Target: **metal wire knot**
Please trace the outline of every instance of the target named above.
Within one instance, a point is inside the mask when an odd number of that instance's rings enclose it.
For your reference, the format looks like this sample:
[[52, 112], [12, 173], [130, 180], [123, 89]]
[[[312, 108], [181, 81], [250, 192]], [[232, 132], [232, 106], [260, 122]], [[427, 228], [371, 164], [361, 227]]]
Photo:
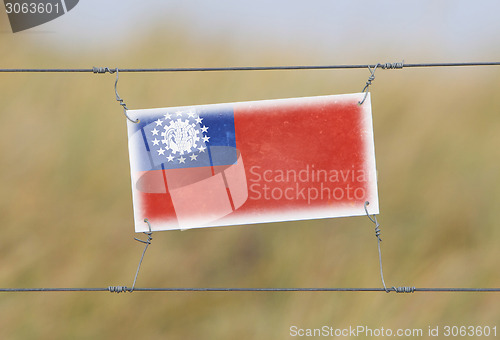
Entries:
[[412, 287], [392, 287], [392, 290], [396, 292], [397, 293], [414, 293], [414, 292], [416, 288], [414, 286]]
[[377, 68], [380, 64], [376, 64], [373, 69], [369, 66], [368, 67], [369, 70], [371, 74], [366, 82], [366, 83], [362, 91], [362, 93], [364, 93], [365, 94], [363, 98], [358, 104], [361, 105], [364, 103], [367, 97], [368, 93], [368, 89], [372, 82], [375, 78], [375, 72]]
[[369, 204], [368, 200], [364, 203], [364, 207], [366, 214], [371, 221], [375, 224], [375, 235], [380, 243], [382, 240], [380, 237], [381, 232], [380, 225], [377, 220], [375, 215], [373, 215], [373, 217], [370, 216], [368, 212], [367, 207]]
[[369, 86], [371, 86], [372, 82], [375, 78], [375, 72], [378, 67], [382, 68], [383, 69], [402, 69], [404, 66], [404, 59], [402, 62], [388, 63], [377, 63], [372, 69], [370, 65], [368, 65], [368, 68], [371, 74], [370, 75], [362, 91], [365, 94], [362, 100], [357, 103], [361, 106], [367, 98]]
[[93, 67], [92, 71], [93, 71], [94, 74], [98, 73], [101, 74], [108, 73], [112, 74], [116, 72], [117, 69], [111, 69], [107, 67]]
[[127, 292], [130, 290], [125, 286], [109, 286], [108, 289], [109, 292], [114, 293], [118, 293], [118, 294], [123, 292]]
[[401, 62], [389, 63], [379, 64], [379, 68], [380, 67], [383, 69], [402, 69], [404, 66], [404, 60]]
[[151, 226], [148, 219], [144, 219], [144, 222], [148, 224], [148, 228], [149, 230], [148, 232], [144, 232], [142, 233], [148, 236], [148, 239], [145, 241], [137, 238], [133, 238], [137, 241], [144, 243], [148, 245], [151, 244], [152, 238], [152, 233]]

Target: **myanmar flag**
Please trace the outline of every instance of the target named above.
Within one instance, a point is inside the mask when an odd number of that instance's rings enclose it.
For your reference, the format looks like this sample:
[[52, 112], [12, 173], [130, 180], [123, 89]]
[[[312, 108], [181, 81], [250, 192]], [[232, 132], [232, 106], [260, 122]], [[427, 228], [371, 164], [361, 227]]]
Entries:
[[143, 219], [148, 218], [153, 230], [166, 230], [194, 228], [361, 215], [365, 214], [364, 203], [369, 200], [371, 213], [378, 214], [378, 201], [370, 94], [360, 106], [364, 94], [353, 94], [179, 107], [138, 110], [130, 110], [126, 113], [133, 119], [139, 119], [138, 123], [128, 122], [129, 151], [135, 224], [136, 232], [148, 231]]

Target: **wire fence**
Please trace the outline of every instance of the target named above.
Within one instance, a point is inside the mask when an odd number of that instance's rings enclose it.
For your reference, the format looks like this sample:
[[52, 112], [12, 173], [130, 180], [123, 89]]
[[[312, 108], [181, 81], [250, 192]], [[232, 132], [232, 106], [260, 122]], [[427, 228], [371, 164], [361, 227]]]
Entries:
[[310, 65], [288, 66], [247, 66], [225, 67], [190, 67], [168, 68], [114, 68], [104, 67], [82, 68], [24, 68], [0, 69], [0, 72], [21, 73], [113, 73], [117, 70], [120, 72], [203, 72], [226, 71], [258, 71], [281, 70], [322, 70], [345, 69], [362, 69], [378, 67], [384, 69], [418, 68], [433, 67], [449, 67], [494, 66], [500, 66], [500, 62], [467, 62], [433, 63], [411, 63], [397, 62], [395, 63], [356, 64], [330, 65]]
[[478, 293], [493, 292], [500, 293], [500, 288], [428, 288], [406, 287], [393, 287], [387, 290], [383, 288], [233, 288], [188, 288], [168, 287], [158, 288], [145, 287], [143, 288], [137, 287], [133, 289], [123, 286], [110, 286], [105, 288], [0, 288], [0, 293], [29, 292], [113, 292], [111, 293], [134, 292], [382, 292], [389, 293], [393, 292], [397, 293], [434, 292], [461, 292]]
[[[444, 292], [461, 293], [500, 293], [500, 288], [428, 288], [406, 287], [386, 287], [383, 277], [380, 247], [380, 229], [375, 217], [371, 218], [367, 210], [366, 212], [371, 221], [377, 225], [375, 229], [378, 240], [381, 278], [384, 287], [378, 288], [233, 288], [177, 288], [173, 287], [157, 288], [145, 288], [135, 287], [138, 273], [147, 248], [151, 240], [151, 232], [147, 233], [148, 241], [137, 240], [146, 244], [131, 288], [124, 286], [110, 286], [103, 288], [0, 288], [0, 293], [56, 292], [109, 292], [113, 293], [152, 292], [272, 292], [369, 292], [402, 293], [440, 293]], [[104, 67], [82, 68], [22, 68], [0, 69], [0, 73], [92, 73], [96, 74], [117, 73], [117, 79], [115, 83], [115, 92], [119, 72], [200, 72], [233, 71], [260, 71], [283, 70], [323, 70], [346, 69], [370, 69], [371, 75], [363, 91], [367, 89], [374, 77], [374, 73], [377, 68], [386, 69], [420, 68], [433, 67], [467, 67], [490, 66], [500, 66], [500, 62], [466, 62], [444, 63], [407, 63], [402, 62], [392, 63], [360, 64], [328, 65], [277, 66], [212, 67], [191, 67], [169, 68], [114, 68]], [[116, 92], [117, 100], [121, 100]], [[126, 113], [126, 107], [121, 104], [124, 108]]]

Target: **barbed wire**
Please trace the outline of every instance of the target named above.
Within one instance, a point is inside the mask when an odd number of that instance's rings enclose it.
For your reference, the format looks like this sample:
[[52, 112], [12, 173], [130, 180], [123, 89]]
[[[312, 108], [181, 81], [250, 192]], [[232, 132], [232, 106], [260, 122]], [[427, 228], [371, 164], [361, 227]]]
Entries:
[[500, 62], [457, 62], [435, 63], [411, 63], [398, 62], [394, 63], [357, 64], [325, 65], [273, 66], [247, 66], [225, 67], [189, 67], [167, 68], [127, 68], [105, 67], [81, 68], [1, 68], [0, 72], [17, 73], [66, 73], [113, 73], [117, 71], [122, 72], [204, 72], [227, 71], [256, 71], [279, 70], [317, 70], [340, 69], [362, 69], [378, 67], [384, 69], [418, 68], [431, 67], [456, 67], [479, 66], [500, 66]]
[[[410, 293], [421, 292], [425, 293], [436, 292], [500, 292], [500, 288], [442, 288], [386, 287], [383, 276], [380, 246], [380, 233], [378, 222], [370, 217], [365, 205], [365, 209], [368, 216], [376, 226], [376, 234], [378, 241], [378, 246], [381, 278], [384, 288], [193, 288], [150, 288], [141, 288], [135, 287], [138, 273], [147, 248], [151, 240], [151, 228], [148, 234], [148, 241], [137, 240], [146, 244], [134, 278], [134, 282], [131, 288], [124, 286], [109, 286], [105, 288], [0, 288], [0, 293], [31, 292], [110, 292], [115, 293], [130, 292], [240, 292], [381, 292]], [[191, 67], [169, 68], [115, 68], [104, 67], [82, 68], [24, 68], [0, 69], [0, 73], [87, 73], [102, 74], [124, 72], [205, 72], [228, 71], [257, 71], [280, 70], [317, 70], [350, 69], [370, 69], [371, 75], [362, 92], [366, 92], [374, 77], [374, 72], [377, 68], [386, 69], [418, 68], [433, 67], [456, 67], [479, 66], [500, 66], [500, 62], [470, 62], [426, 63], [407, 63], [403, 62], [392, 63], [360, 64], [328, 65], [275, 66], [214, 67]], [[118, 76], [115, 82], [115, 93], [118, 80]], [[116, 92], [117, 100], [121, 100]]]
[[[173, 287], [155, 288], [147, 287], [143, 288], [137, 287], [133, 289], [123, 286], [111, 286], [104, 288], [0, 288], [0, 293], [27, 292], [112, 292], [116, 293], [127, 292], [382, 292], [386, 293], [386, 288], [179, 288]], [[404, 289], [392, 290], [397, 293], [412, 293], [419, 292], [423, 293], [436, 292], [467, 292], [474, 293], [495, 292], [500, 293], [500, 288], [428, 288], [406, 287], [398, 287]]]

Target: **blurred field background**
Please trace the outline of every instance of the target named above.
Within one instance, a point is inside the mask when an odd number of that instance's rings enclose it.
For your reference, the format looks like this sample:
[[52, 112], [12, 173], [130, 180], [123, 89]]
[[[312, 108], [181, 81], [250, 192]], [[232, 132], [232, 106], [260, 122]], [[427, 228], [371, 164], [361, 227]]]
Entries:
[[[110, 285], [131, 285], [143, 246], [134, 240], [125, 117], [114, 98], [114, 75], [74, 74], [4, 74], [0, 74], [0, 258], [0, 287], [106, 287]], [[472, 68], [378, 70], [371, 90], [379, 187], [385, 280], [388, 286], [447, 287], [500, 287], [498, 208], [500, 204], [500, 136], [499, 67]], [[499, 293], [417, 293], [404, 295], [376, 293], [152, 293], [115, 294], [103, 293], [0, 293], [0, 339], [287, 339], [290, 325], [311, 329], [325, 325], [341, 328], [360, 325], [375, 328], [423, 328], [448, 325], [500, 325]], [[377, 247], [372, 223], [365, 217], [154, 233], [139, 276], [137, 287], [380, 287]], [[42, 34], [11, 35], [5, 16], [0, 15], [0, 67], [159, 67], [360, 63], [399, 61], [403, 56], [381, 49], [344, 61], [291, 44], [288, 48], [269, 46], [250, 56], [223, 39], [194, 43], [195, 32], [174, 23], [152, 25], [149, 36], [99, 52], [85, 49], [64, 53], [35, 42]], [[119, 93], [131, 109], [360, 92], [369, 74], [368, 70], [293, 71], [144, 74], [120, 73]], [[423, 51], [407, 63], [431, 61]], [[496, 53], [481, 59], [499, 61]], [[177, 35], [166, 37], [161, 33], [174, 30]], [[453, 61], [463, 61], [458, 54]]]

